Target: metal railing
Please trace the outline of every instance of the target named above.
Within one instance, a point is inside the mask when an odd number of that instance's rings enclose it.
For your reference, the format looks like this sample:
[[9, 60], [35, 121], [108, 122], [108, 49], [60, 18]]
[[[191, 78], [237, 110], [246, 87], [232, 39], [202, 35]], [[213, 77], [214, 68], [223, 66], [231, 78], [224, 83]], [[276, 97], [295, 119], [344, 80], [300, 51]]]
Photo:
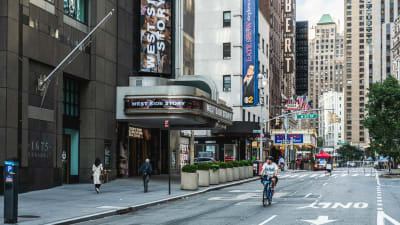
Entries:
[[368, 173], [368, 174], [372, 174], [376, 173], [376, 171], [374, 167], [374, 161], [349, 161], [344, 165], [347, 170], [348, 174], [353, 173], [363, 173], [364, 175]]

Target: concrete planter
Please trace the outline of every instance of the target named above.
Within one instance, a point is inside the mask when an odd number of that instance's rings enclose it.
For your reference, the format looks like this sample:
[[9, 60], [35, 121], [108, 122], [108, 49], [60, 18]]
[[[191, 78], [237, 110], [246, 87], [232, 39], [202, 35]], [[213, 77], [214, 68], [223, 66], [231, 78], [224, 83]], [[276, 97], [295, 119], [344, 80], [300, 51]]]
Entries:
[[210, 184], [210, 171], [208, 170], [197, 170], [197, 172], [199, 176], [199, 186], [209, 186]]
[[229, 168], [225, 169], [227, 170], [226, 174], [227, 182], [233, 181], [233, 168]]
[[196, 190], [198, 189], [199, 177], [198, 173], [191, 173], [181, 172], [181, 189], [184, 190]]
[[248, 174], [249, 176], [248, 175], [249, 178], [253, 177], [253, 166], [247, 166], [248, 170]]
[[226, 183], [227, 181], [227, 169], [225, 168], [220, 168], [219, 171], [219, 183]]
[[239, 180], [240, 179], [239, 172], [239, 167], [234, 167], [233, 170], [233, 180]]
[[210, 174], [210, 184], [213, 185], [219, 184], [219, 170], [215, 170], [215, 171], [211, 169], [209, 170]]
[[246, 178], [245, 173], [245, 167], [241, 166], [240, 168], [239, 166], [239, 177], [240, 181], [241, 179], [245, 179]]

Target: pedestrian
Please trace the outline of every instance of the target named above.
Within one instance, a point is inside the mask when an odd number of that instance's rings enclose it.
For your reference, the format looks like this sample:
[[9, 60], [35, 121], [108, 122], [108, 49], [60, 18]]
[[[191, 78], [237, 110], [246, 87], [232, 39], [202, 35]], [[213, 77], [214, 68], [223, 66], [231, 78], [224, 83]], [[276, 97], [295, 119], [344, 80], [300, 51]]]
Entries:
[[95, 162], [92, 167], [93, 175], [93, 182], [95, 186], [95, 189], [98, 194], [100, 193], [100, 187], [102, 183], [101, 182], [101, 175], [103, 171], [103, 167], [100, 159], [98, 158], [96, 158]]
[[139, 170], [140, 174], [142, 174], [143, 178], [144, 190], [145, 193], [148, 192], [148, 185], [152, 171], [152, 167], [148, 158], [146, 158], [145, 163], [142, 164]]
[[281, 156], [280, 155], [278, 163], [280, 168], [281, 168], [281, 171], [284, 171], [284, 166], [285, 162], [283, 157]]

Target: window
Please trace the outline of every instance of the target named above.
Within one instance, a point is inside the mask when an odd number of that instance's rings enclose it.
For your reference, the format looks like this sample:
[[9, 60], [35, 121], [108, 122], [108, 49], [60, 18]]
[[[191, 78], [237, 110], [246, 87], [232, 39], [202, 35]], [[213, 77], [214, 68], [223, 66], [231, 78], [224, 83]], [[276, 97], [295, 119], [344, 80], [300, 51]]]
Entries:
[[246, 112], [243, 108], [242, 113], [242, 121], [245, 121], [245, 114]]
[[231, 43], [223, 43], [223, 58], [226, 59], [231, 57]]
[[223, 91], [226, 92], [230, 92], [231, 90], [231, 76], [229, 75], [224, 75], [223, 78]]
[[88, 12], [88, 0], [64, 0], [64, 14], [65, 14], [73, 18], [82, 23], [87, 24]]
[[63, 98], [64, 96], [63, 103], [63, 114], [66, 116], [75, 117], [79, 117], [79, 106], [80, 98], [79, 83], [76, 81], [68, 78], [64, 78], [63, 89]]
[[54, 0], [44, 0], [50, 3], [54, 4]]
[[263, 38], [262, 41], [262, 52], [265, 53], [265, 42]]
[[230, 27], [231, 25], [231, 11], [224, 11], [223, 14], [223, 27]]
[[248, 114], [248, 122], [250, 122], [251, 113], [249, 111]]

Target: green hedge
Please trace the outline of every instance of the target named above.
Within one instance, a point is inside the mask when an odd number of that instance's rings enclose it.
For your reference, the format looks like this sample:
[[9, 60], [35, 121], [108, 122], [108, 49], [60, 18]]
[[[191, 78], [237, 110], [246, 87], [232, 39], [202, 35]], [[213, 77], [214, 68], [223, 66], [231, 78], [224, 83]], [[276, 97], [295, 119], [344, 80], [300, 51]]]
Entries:
[[220, 162], [219, 165], [221, 169], [229, 168], [227, 166], [227, 163], [225, 162]]
[[190, 173], [196, 173], [197, 169], [198, 169], [196, 165], [185, 165], [182, 169], [183, 172]]
[[209, 163], [201, 163], [197, 165], [197, 169], [200, 170], [209, 170], [210, 168], [210, 167]]
[[234, 167], [240, 167], [241, 165], [239, 161], [232, 161]]
[[210, 164], [209, 162], [210, 169], [212, 169], [214, 171], [218, 170], [220, 168], [219, 164], [215, 162], [211, 162]]
[[233, 162], [226, 162], [227, 168], [233, 168], [234, 167]]

